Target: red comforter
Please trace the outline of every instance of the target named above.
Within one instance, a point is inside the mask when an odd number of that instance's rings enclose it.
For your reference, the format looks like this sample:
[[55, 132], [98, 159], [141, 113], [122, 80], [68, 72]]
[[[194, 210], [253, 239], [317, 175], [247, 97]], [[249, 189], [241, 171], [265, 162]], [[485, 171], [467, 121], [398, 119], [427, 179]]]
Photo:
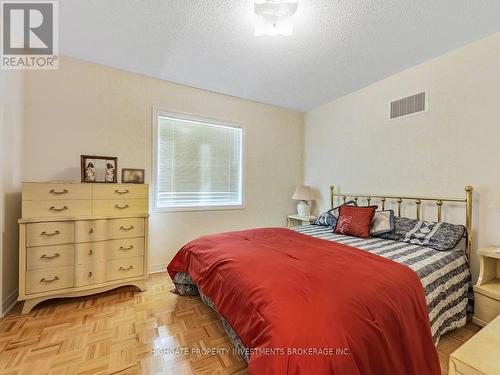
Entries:
[[178, 272], [187, 272], [209, 298], [238, 334], [245, 346], [251, 350], [248, 374], [440, 374], [439, 362], [431, 334], [426, 303], [421, 282], [412, 270], [403, 265], [352, 247], [303, 235], [287, 229], [266, 228], [206, 236], [191, 241], [180, 250], [168, 266], [168, 272], [172, 278]]

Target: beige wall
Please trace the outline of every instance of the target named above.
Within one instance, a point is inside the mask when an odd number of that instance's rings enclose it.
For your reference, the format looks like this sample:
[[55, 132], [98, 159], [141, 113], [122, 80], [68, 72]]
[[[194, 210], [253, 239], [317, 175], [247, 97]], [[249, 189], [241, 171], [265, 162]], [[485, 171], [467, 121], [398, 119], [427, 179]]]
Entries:
[[295, 210], [291, 197], [294, 189], [302, 180], [303, 115], [275, 107], [179, 85], [68, 58], [62, 58], [59, 71], [39, 71], [27, 73], [26, 83], [23, 179], [27, 181], [49, 181], [58, 180], [79, 181], [79, 154], [113, 155], [119, 157], [119, 167], [146, 168], [148, 181], [151, 174], [151, 151], [152, 107], [177, 112], [184, 112], [239, 124], [245, 126], [245, 210], [238, 210], [165, 213], [152, 213], [150, 223], [150, 266], [162, 265], [168, 262], [181, 245], [203, 234], [262, 226], [285, 225], [285, 215]]
[[0, 244], [0, 290], [1, 300], [0, 313], [4, 312], [6, 308], [10, 307], [17, 297], [18, 271], [18, 232], [17, 219], [21, 216], [20, 195], [22, 151], [23, 113], [23, 74], [18, 71], [0, 71], [0, 123], [1, 127], [0, 150], [0, 225], [2, 233]]
[[[318, 188], [320, 197], [319, 206], [328, 207], [328, 185], [333, 184], [339, 185], [341, 190], [357, 192], [462, 196], [464, 185], [471, 184], [475, 189], [474, 230], [476, 247], [500, 243], [500, 211], [488, 207], [495, 193], [500, 192], [500, 33], [417, 66], [306, 113], [304, 170], [305, 182]], [[389, 102], [395, 99], [416, 93], [423, 89], [429, 89], [429, 112], [389, 121]], [[461, 219], [463, 211], [454, 209], [445, 216], [449, 220]], [[477, 276], [478, 260], [475, 254], [472, 264], [474, 275]], [[428, 209], [426, 219], [435, 212]]]

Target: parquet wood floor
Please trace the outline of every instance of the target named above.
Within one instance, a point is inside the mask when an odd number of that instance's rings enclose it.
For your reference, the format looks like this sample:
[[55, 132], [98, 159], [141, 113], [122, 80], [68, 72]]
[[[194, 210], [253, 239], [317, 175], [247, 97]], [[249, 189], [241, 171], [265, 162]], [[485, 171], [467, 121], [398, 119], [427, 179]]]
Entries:
[[[246, 363], [237, 355], [232, 353], [233, 346], [224, 332], [216, 314], [197, 297], [181, 297], [169, 292], [174, 286], [165, 273], [150, 275], [147, 283], [148, 291], [140, 292], [133, 288], [125, 287], [97, 295], [85, 297], [47, 301], [34, 308], [30, 314], [20, 315], [21, 303], [8, 315], [0, 321], [0, 375], [29, 374], [128, 374], [246, 374]], [[477, 326], [469, 325], [443, 337], [438, 348], [443, 371], [447, 370], [449, 354], [479, 330]], [[210, 354], [197, 352], [207, 348], [220, 348], [219, 353]], [[175, 352], [174, 348], [190, 348], [188, 353]]]

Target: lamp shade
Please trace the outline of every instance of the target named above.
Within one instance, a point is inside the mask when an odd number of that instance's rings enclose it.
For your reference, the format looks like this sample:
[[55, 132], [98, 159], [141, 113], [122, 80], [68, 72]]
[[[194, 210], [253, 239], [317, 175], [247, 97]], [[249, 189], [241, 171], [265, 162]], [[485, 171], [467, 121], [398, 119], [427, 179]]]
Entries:
[[497, 193], [494, 198], [492, 202], [491, 202], [489, 206], [492, 208], [500, 208], [500, 193]]
[[299, 186], [295, 191], [295, 192], [292, 197], [292, 199], [297, 200], [301, 200], [308, 201], [312, 200], [312, 194], [311, 196], [310, 186]]
[[254, 4], [254, 10], [256, 15], [255, 36], [262, 36], [266, 35], [273, 36], [279, 35], [288, 36], [292, 35], [293, 31], [293, 17], [297, 10], [298, 6], [298, 0], [281, 0], [277, 1], [273, 0], [256, 0]]

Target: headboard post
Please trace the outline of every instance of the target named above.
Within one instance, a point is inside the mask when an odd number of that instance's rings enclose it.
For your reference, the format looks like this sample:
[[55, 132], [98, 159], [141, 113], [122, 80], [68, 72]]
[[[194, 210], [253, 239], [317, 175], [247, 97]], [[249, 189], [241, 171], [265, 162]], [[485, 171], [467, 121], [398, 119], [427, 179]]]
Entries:
[[466, 230], [467, 234], [466, 243], [466, 251], [467, 257], [470, 264], [472, 245], [472, 237], [473, 239], [472, 230], [472, 224], [473, 202], [473, 186], [465, 186], [466, 198]]
[[334, 207], [334, 187], [335, 189], [334, 185], [331, 185], [330, 188], [330, 204], [332, 210]]

